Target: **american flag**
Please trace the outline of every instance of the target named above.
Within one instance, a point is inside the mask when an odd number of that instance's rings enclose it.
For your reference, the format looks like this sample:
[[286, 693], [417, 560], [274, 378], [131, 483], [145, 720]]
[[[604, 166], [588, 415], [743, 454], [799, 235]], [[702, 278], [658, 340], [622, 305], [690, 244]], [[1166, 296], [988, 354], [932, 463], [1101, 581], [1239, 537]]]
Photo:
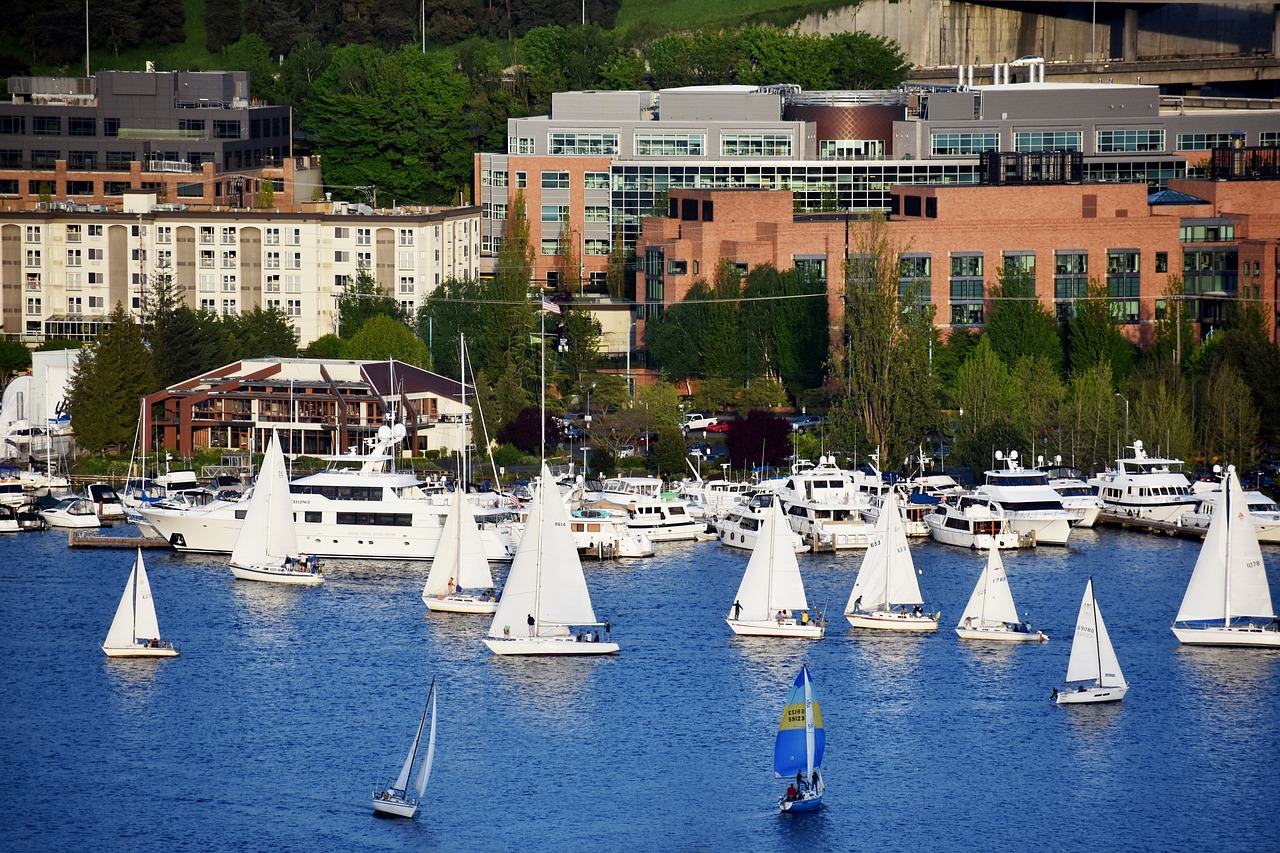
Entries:
[[552, 313], [557, 315], [561, 314], [561, 308], [553, 302], [545, 297], [543, 297], [541, 306], [542, 311]]

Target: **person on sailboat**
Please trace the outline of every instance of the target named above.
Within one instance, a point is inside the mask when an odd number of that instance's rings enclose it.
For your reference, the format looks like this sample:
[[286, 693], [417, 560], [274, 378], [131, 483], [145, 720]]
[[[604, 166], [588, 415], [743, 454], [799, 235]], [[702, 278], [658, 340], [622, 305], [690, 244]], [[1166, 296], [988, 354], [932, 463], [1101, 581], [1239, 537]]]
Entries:
[[534, 636], [534, 632], [536, 621], [531, 613], [527, 617], [528, 632], [530, 637]]
[[735, 600], [733, 607], [734, 609], [734, 617], [735, 621], [740, 620], [740, 615], [742, 607], [739, 600]]
[[853, 607], [853, 612], [859, 612], [861, 609], [862, 597], [860, 594], [855, 601]]
[[794, 783], [789, 785], [786, 794], [786, 800], [793, 801], [797, 799], [798, 793]]

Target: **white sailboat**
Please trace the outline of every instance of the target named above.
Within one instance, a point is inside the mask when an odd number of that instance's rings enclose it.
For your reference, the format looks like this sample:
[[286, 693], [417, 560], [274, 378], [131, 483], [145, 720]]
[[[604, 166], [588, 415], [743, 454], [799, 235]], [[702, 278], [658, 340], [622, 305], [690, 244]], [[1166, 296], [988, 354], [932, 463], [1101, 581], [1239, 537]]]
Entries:
[[[434, 757], [436, 733], [436, 683], [433, 677], [427, 703], [405, 761], [395, 782], [372, 795], [372, 802], [375, 813], [390, 816], [414, 818], [429, 779]], [[415, 762], [419, 756], [422, 737], [425, 729], [429, 732], [425, 753], [412, 790], [408, 786]], [[426, 723], [429, 715], [430, 721], [429, 730]]]
[[779, 810], [785, 812], [802, 812], [816, 809], [821, 805], [826, 786], [820, 768], [825, 750], [825, 730], [819, 701], [813, 688], [807, 666], [802, 666], [784, 706], [775, 742], [774, 766], [776, 778], [789, 778], [795, 773], [796, 784], [790, 786], [786, 794], [779, 798]]
[[825, 623], [816, 609], [817, 618], [809, 618], [809, 607], [791, 535], [791, 529], [775, 496], [765, 512], [763, 526], [750, 558], [726, 621], [735, 634], [745, 636], [790, 637], [820, 639], [825, 635]]
[[1066, 677], [1067, 686], [1063, 691], [1053, 690], [1057, 704], [1079, 704], [1118, 701], [1124, 697], [1128, 689], [1094, 594], [1091, 576], [1086, 587], [1078, 615]]
[[922, 610], [923, 599], [919, 587], [901, 516], [901, 509], [896, 501], [885, 502], [877, 522], [875, 535], [865, 554], [845, 610], [846, 618], [853, 627], [897, 631], [936, 631], [941, 612], [929, 613]]
[[431, 611], [470, 613], [493, 613], [497, 611], [498, 599], [480, 531], [464, 492], [463, 482], [459, 482], [455, 489], [438, 548], [422, 593], [422, 599]]
[[1215, 511], [1172, 629], [1182, 644], [1199, 645], [1280, 648], [1280, 619], [1274, 611], [1256, 530], [1234, 466], [1229, 466], [1223, 479], [1221, 505]]
[[[524, 534], [520, 541], [485, 644], [496, 655], [596, 655], [616, 653], [620, 647], [610, 639], [601, 637], [580, 561], [569, 525], [569, 516], [553, 476], [544, 461]], [[574, 627], [580, 628], [576, 636], [570, 629]], [[603, 626], [610, 633], [608, 621]]]
[[136, 559], [102, 649], [108, 657], [176, 657], [178, 653], [173, 644], [161, 638], [154, 603], [141, 549], [138, 549]]
[[315, 559], [300, 555], [294, 525], [294, 510], [283, 455], [279, 446], [278, 436], [274, 430], [250, 498], [247, 510], [232, 552], [229, 565], [236, 578], [287, 584], [312, 586], [322, 584], [324, 578]]
[[1031, 631], [1026, 622], [1019, 620], [999, 550], [991, 547], [988, 552], [988, 559], [955, 630], [962, 639], [985, 641], [1023, 642], [1028, 641], [1047, 642], [1049, 638], [1042, 631]]

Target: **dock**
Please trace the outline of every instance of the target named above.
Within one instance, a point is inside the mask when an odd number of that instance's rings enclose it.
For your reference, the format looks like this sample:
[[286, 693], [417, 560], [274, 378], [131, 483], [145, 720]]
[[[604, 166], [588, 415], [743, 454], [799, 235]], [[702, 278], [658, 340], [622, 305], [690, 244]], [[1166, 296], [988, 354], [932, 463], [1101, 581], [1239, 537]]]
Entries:
[[142, 548], [155, 548], [172, 549], [171, 545], [166, 539], [137, 535], [103, 535], [82, 530], [70, 529], [68, 535], [68, 547], [73, 549], [94, 547], [103, 548], [125, 548], [129, 549]]
[[1184, 526], [1176, 521], [1159, 521], [1151, 519], [1104, 511], [1099, 515], [1096, 523], [1101, 525], [1116, 526], [1123, 528], [1185, 538], [1203, 539], [1207, 532], [1207, 527]]

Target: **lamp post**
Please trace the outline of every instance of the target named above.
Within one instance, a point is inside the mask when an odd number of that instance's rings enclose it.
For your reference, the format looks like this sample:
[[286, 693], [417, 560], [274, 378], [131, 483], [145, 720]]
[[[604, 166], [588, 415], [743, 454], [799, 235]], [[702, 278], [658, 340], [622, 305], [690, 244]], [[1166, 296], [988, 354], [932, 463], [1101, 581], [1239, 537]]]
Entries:
[[[1127, 446], [1129, 429], [1129, 403], [1128, 398], [1116, 391], [1115, 396], [1123, 400], [1125, 404], [1125, 423], [1124, 446]], [[1123, 446], [1119, 449], [1123, 451]]]
[[592, 421], [590, 399], [591, 391], [597, 384], [593, 382], [587, 386], [586, 393], [587, 399], [586, 412], [584, 418], [584, 430], [588, 430]]

